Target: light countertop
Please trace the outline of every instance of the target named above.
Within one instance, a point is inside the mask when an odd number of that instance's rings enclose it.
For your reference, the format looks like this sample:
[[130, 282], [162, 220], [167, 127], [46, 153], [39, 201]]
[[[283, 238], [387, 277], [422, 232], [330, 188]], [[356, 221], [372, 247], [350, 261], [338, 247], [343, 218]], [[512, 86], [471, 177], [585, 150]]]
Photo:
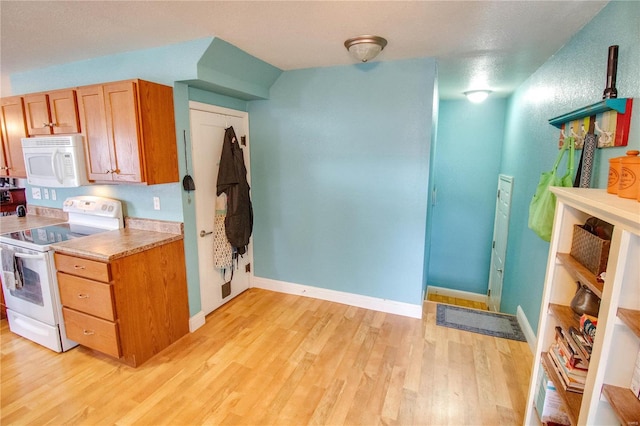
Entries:
[[52, 225], [59, 223], [65, 222], [66, 220], [58, 218], [28, 214], [23, 217], [19, 217], [16, 215], [4, 216], [0, 217], [0, 233], [7, 233], [20, 231], [28, 229]]
[[[106, 262], [146, 250], [175, 241], [183, 239], [183, 224], [179, 222], [172, 222], [126, 217], [125, 222], [125, 228], [96, 234], [61, 242], [50, 244], [54, 251], [65, 254]], [[0, 217], [0, 233], [8, 233], [65, 222], [65, 218], [28, 214], [24, 217], [10, 216]]]
[[128, 228], [104, 232], [80, 238], [53, 244], [52, 247], [55, 252], [70, 255], [106, 262], [110, 261], [146, 250], [178, 240], [182, 240], [184, 235], [170, 233]]

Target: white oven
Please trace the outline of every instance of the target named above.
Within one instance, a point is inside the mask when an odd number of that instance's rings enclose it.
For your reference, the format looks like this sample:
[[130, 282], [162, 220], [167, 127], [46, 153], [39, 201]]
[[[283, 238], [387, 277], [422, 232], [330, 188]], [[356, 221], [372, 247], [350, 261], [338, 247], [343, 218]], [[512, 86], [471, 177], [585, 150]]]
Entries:
[[2, 280], [8, 319], [11, 331], [22, 336], [28, 336], [29, 339], [58, 352], [66, 351], [77, 344], [65, 338], [64, 327], [61, 321], [59, 296], [52, 251], [41, 252], [0, 243], [1, 255], [5, 256], [6, 251], [12, 251], [20, 268], [21, 284], [9, 283], [4, 275]]
[[78, 345], [66, 337], [52, 248], [55, 243], [124, 227], [121, 201], [89, 196], [79, 196], [65, 200], [63, 209], [70, 215], [67, 222], [0, 235], [0, 262], [2, 277], [2, 284], [10, 330], [15, 333], [58, 352], [63, 352]]

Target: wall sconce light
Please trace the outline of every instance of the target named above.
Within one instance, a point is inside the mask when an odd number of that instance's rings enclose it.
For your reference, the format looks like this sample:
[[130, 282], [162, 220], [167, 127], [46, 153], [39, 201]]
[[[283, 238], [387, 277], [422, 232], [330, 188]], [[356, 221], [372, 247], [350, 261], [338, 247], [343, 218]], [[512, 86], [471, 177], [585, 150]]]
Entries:
[[387, 40], [379, 36], [367, 35], [364, 35], [352, 38], [345, 41], [344, 44], [346, 48], [350, 53], [353, 56], [358, 60], [362, 62], [366, 62], [376, 57], [384, 48], [387, 44]]
[[471, 90], [473, 91], [468, 91], [464, 92], [464, 94], [470, 102], [476, 103], [480, 103], [484, 101], [492, 91], [488, 90]]

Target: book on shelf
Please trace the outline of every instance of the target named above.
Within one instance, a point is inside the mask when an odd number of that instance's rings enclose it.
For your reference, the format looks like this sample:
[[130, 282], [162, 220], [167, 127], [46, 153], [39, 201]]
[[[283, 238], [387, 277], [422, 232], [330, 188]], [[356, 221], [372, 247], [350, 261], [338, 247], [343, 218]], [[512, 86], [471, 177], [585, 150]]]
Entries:
[[580, 353], [583, 357], [583, 359], [589, 360], [591, 355], [592, 346], [582, 333], [574, 327], [570, 327], [568, 331], [571, 338], [575, 343]]
[[556, 345], [551, 348], [551, 349], [557, 358], [557, 360], [561, 363], [567, 374], [573, 378], [579, 379], [582, 378], [586, 378], [588, 371], [587, 369], [575, 368], [570, 365], [567, 359], [563, 354], [560, 348]]
[[557, 345], [553, 344], [548, 352], [554, 368], [561, 380], [564, 389], [571, 392], [579, 393], [583, 393], [586, 380], [586, 371], [576, 372], [579, 370], [572, 370], [568, 368], [560, 353], [559, 353]]
[[562, 357], [560, 361], [564, 362], [566, 367], [576, 375], [580, 375], [584, 374], [586, 376], [588, 370], [588, 366], [584, 367], [576, 361], [571, 359], [563, 349], [562, 347], [558, 346], [557, 350], [558, 350], [560, 356]]
[[573, 339], [567, 339], [566, 334], [561, 327], [557, 326], [555, 328], [556, 333], [555, 340], [566, 359], [569, 365], [573, 368], [587, 369], [589, 365], [589, 360], [585, 359]]
[[580, 330], [587, 341], [592, 345], [594, 341], [598, 319], [599, 318], [584, 314], [580, 318]]
[[550, 381], [544, 368], [539, 369], [538, 387], [536, 397], [535, 407], [543, 424], [571, 425], [571, 424], [565, 407], [552, 381]]

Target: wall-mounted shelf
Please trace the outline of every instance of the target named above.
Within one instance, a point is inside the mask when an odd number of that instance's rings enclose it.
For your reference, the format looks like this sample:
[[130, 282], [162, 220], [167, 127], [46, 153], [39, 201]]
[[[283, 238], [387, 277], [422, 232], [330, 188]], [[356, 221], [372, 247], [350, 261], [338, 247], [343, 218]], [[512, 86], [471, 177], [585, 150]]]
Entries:
[[598, 281], [596, 275], [591, 272], [568, 253], [557, 253], [557, 257], [560, 262], [565, 265], [568, 271], [576, 281], [586, 285], [591, 291], [595, 293], [598, 298], [602, 298], [603, 283]]
[[[640, 289], [637, 278], [640, 274], [640, 264], [635, 260], [640, 258], [640, 204], [634, 200], [618, 198], [602, 189], [552, 187], [557, 200], [554, 222], [554, 233], [550, 246], [541, 305], [538, 335], [524, 424], [540, 425], [540, 418], [536, 410], [537, 397], [540, 384], [540, 368], [546, 368], [548, 379], [554, 382], [560, 400], [565, 407], [572, 425], [640, 424], [640, 401], [629, 388], [634, 370], [640, 342]], [[555, 370], [548, 352], [556, 338], [556, 327], [579, 327], [579, 321], [570, 306], [575, 294], [575, 280], [587, 283], [601, 294], [597, 326], [584, 387], [583, 394], [565, 391], [563, 378]], [[596, 217], [613, 225], [610, 254], [603, 283], [599, 283], [595, 277], [570, 256], [574, 225], [583, 223], [587, 217]]]
[[575, 120], [576, 120], [594, 115], [611, 110], [614, 110], [621, 114], [626, 113], [627, 98], [617, 98], [613, 99], [607, 99], [562, 115], [549, 120], [550, 124], [558, 128], [562, 128], [562, 124]]

